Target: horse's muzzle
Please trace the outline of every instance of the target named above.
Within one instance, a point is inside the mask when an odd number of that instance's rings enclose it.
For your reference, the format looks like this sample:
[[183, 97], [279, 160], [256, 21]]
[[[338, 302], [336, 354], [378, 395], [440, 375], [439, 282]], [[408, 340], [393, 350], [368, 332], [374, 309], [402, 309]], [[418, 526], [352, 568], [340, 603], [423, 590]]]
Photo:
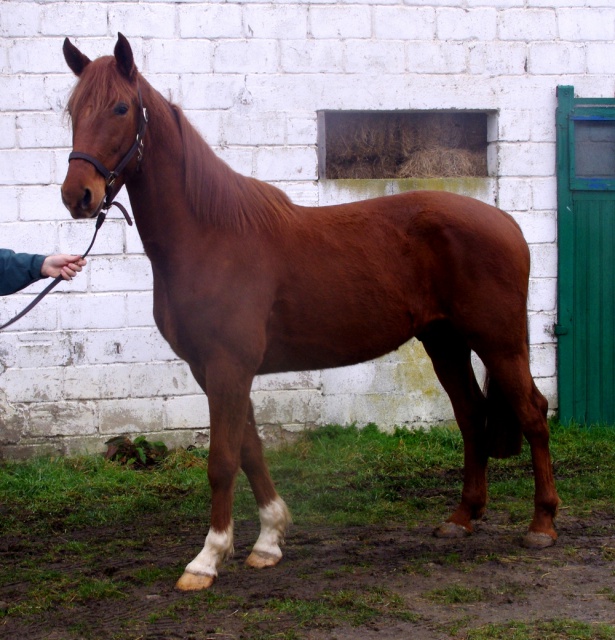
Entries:
[[95, 217], [100, 211], [105, 198], [104, 182], [96, 176], [91, 182], [89, 181], [85, 184], [81, 181], [77, 179], [73, 180], [68, 175], [65, 181], [61, 188], [61, 195], [63, 203], [69, 211], [72, 217], [76, 219]]

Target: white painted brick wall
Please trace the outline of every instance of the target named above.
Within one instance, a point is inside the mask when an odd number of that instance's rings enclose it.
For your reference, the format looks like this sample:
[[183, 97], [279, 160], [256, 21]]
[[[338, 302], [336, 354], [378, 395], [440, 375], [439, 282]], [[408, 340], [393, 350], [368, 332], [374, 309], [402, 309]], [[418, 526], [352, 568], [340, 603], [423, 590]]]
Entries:
[[[489, 112], [489, 180], [444, 183], [450, 190], [463, 190], [512, 212], [530, 243], [533, 262], [529, 298], [532, 369], [553, 408], [557, 408], [555, 339], [557, 248], [555, 154], [555, 87], [571, 83], [588, 98], [614, 95], [615, 6], [608, 0], [532, 0], [392, 0], [248, 2], [175, 2], [160, 0], [133, 2], [4, 0], [0, 16], [0, 245], [30, 252], [82, 251], [90, 241], [92, 223], [71, 221], [60, 203], [59, 188], [66, 171], [71, 132], [63, 110], [74, 79], [65, 67], [60, 47], [67, 35], [92, 58], [112, 53], [117, 30], [130, 37], [138, 66], [163, 94], [180, 105], [221, 157], [239, 171], [278, 184], [299, 204], [324, 204], [400, 190], [400, 185], [389, 181], [369, 191], [317, 181], [317, 110], [469, 109]], [[0, 335], [0, 401], [24, 421], [21, 429], [0, 430], [0, 446], [17, 456], [44, 444], [47, 451], [98, 450], [103, 439], [121, 432], [152, 433], [174, 443], [208, 442], [208, 405], [184, 363], [178, 361], [155, 329], [152, 316], [151, 272], [136, 231], [114, 218], [103, 227], [85, 273], [52, 295], [16, 326]], [[417, 424], [452, 419], [451, 410], [417, 341], [380, 361], [338, 371], [297, 373], [259, 378], [254, 383], [255, 411], [265, 438], [327, 421]], [[0, 319], [7, 318], [27, 303], [45, 284], [39, 283], [22, 293], [0, 299]]]

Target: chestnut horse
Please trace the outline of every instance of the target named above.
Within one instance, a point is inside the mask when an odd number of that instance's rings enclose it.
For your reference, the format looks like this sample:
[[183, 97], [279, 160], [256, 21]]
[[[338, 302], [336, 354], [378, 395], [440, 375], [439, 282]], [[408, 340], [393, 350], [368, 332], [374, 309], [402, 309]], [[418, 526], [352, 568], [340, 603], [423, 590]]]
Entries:
[[[255, 425], [250, 389], [256, 374], [337, 367], [369, 360], [396, 349], [414, 336], [421, 340], [451, 401], [464, 441], [465, 469], [461, 502], [435, 535], [458, 536], [472, 532], [472, 520], [482, 516], [487, 502], [486, 473], [488, 457], [518, 454], [523, 434], [530, 444], [535, 480], [535, 510], [524, 544], [535, 547], [549, 546], [557, 538], [553, 523], [558, 503], [548, 446], [547, 403], [534, 384], [529, 367], [526, 303], [529, 273], [529, 250], [518, 226], [508, 214], [477, 200], [444, 192], [417, 191], [350, 204], [313, 208], [294, 205], [283, 192], [266, 183], [239, 175], [217, 157], [177, 107], [166, 100], [137, 71], [129, 43], [120, 33], [113, 54], [92, 61], [65, 39], [64, 58], [79, 79], [67, 103], [73, 126], [73, 149], [61, 197], [74, 218], [92, 218], [124, 184], [127, 188], [136, 224], [153, 271], [155, 323], [176, 354], [186, 361], [208, 398], [212, 425], [208, 474], [212, 498], [210, 528], [202, 550], [187, 566], [176, 586], [185, 590], [209, 588], [233, 546], [232, 504], [235, 477], [240, 468], [247, 474], [259, 508], [261, 532], [246, 563], [257, 568], [278, 564], [289, 513], [270, 478]], [[490, 376], [485, 397], [471, 368], [471, 349], [481, 358]]]

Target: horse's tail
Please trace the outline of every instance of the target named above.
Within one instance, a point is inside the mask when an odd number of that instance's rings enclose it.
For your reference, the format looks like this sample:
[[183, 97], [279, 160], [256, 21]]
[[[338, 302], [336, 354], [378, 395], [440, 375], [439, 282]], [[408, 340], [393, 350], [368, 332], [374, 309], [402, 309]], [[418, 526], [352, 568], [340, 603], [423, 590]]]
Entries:
[[522, 445], [522, 430], [521, 425], [512, 407], [505, 397], [499, 384], [487, 373], [484, 389], [486, 400], [486, 429], [488, 456], [495, 458], [506, 458], [520, 454]]

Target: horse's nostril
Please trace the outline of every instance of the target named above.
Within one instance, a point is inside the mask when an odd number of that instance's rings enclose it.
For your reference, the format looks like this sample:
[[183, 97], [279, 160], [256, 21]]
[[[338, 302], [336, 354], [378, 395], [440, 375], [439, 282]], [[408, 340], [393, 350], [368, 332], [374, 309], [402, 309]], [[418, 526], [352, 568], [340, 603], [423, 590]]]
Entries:
[[92, 194], [90, 190], [86, 188], [84, 192], [84, 195], [82, 199], [81, 206], [84, 210], [88, 209], [91, 203], [92, 199]]

